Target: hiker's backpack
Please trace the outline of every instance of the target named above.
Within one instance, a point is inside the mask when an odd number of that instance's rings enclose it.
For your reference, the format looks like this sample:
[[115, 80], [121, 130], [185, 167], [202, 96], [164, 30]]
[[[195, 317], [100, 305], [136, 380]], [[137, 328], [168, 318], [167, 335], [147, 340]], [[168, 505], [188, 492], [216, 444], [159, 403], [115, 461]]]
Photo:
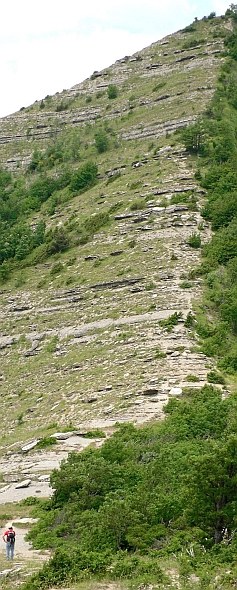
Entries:
[[8, 541], [11, 545], [15, 543], [15, 533], [13, 531], [9, 531], [7, 535], [7, 543]]

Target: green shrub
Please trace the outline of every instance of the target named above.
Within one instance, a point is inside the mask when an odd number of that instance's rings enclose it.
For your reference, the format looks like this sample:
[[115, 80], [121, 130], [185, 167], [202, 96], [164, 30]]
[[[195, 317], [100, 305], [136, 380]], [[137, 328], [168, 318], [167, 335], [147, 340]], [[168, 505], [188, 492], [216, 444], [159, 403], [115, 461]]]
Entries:
[[177, 326], [179, 322], [182, 318], [182, 313], [180, 312], [174, 312], [174, 313], [170, 315], [167, 319], [161, 320], [160, 321], [160, 325], [165, 328], [168, 332], [172, 331], [173, 328], [176, 324]]
[[68, 109], [70, 105], [70, 101], [68, 100], [61, 100], [60, 103], [57, 104], [55, 110], [57, 112], [61, 112], [67, 110], [68, 110]]
[[186, 376], [186, 381], [191, 382], [198, 382], [200, 380], [199, 377], [193, 374], [190, 374]]
[[200, 234], [194, 233], [192, 233], [189, 237], [187, 241], [187, 244], [191, 247], [195, 249], [200, 248], [201, 246], [201, 238]]
[[210, 243], [204, 247], [204, 252], [207, 257], [213, 261], [213, 266], [216, 266], [217, 263], [222, 264], [227, 264], [227, 262], [236, 257], [237, 247], [237, 217], [230, 222], [228, 226], [220, 229], [219, 232], [214, 235]]
[[70, 243], [69, 235], [67, 234], [66, 229], [62, 226], [57, 226], [54, 230], [50, 230], [47, 235], [47, 254], [50, 255], [55, 254], [61, 252], [63, 252], [69, 247]]
[[225, 380], [223, 376], [221, 374], [214, 370], [211, 370], [207, 375], [207, 380], [209, 383], [218, 384], [225, 384]]
[[22, 500], [21, 500], [20, 504], [24, 506], [31, 506], [38, 505], [40, 501], [40, 499], [36, 497], [30, 496], [26, 498]]
[[55, 263], [52, 267], [50, 271], [50, 274], [53, 275], [60, 273], [64, 268], [64, 265], [60, 262], [56, 262], [58, 263]]
[[216, 16], [216, 12], [214, 11], [212, 11], [208, 16], [207, 18], [210, 20], [215, 18]]
[[184, 289], [188, 289], [192, 288], [193, 285], [192, 284], [190, 281], [185, 280], [183, 281], [179, 284], [180, 288]]
[[57, 442], [55, 438], [47, 437], [45, 437], [41, 439], [40, 440], [37, 444], [35, 448], [39, 449], [43, 449], [48, 448], [55, 445]]
[[101, 129], [95, 133], [95, 143], [98, 153], [103, 153], [107, 151], [109, 147], [109, 141], [108, 136], [105, 130]]
[[48, 199], [51, 195], [57, 188], [58, 184], [56, 180], [51, 178], [46, 177], [42, 177], [34, 182], [30, 187], [30, 195], [34, 200], [35, 198], [36, 203], [41, 202], [39, 203], [43, 202]]
[[187, 26], [183, 29], [183, 32], [187, 33], [191, 32], [189, 33], [196, 31], [196, 27], [194, 23], [191, 24]]
[[118, 94], [118, 89], [116, 85], [114, 84], [109, 84], [107, 90], [107, 94], [109, 99], [113, 99], [117, 98]]
[[[29, 537], [37, 548], [53, 548], [53, 556], [24, 588], [45, 588], [60, 584], [65, 586], [73, 582], [95, 574], [107, 575], [111, 579], [129, 579], [133, 582], [140, 577], [150, 582], [166, 583], [160, 568], [160, 557], [166, 560], [175, 553], [177, 564], [192, 548], [195, 556], [195, 570], [213, 561], [215, 552], [215, 536], [220, 533], [219, 552], [223, 551], [223, 530], [219, 525], [220, 510], [217, 500], [222, 497], [223, 505], [221, 525], [227, 526], [231, 536], [235, 528], [237, 451], [235, 431], [237, 396], [222, 401], [221, 392], [209, 386], [199, 389], [189, 388], [182, 399], [171, 399], [166, 407], [166, 419], [139, 429], [128, 423], [117, 426], [116, 432], [98, 449], [91, 448], [81, 453], [72, 453], [51, 476], [51, 484], [55, 491], [52, 499], [37, 508], [38, 521], [30, 531]], [[231, 563], [235, 561], [235, 542], [231, 541], [227, 544], [233, 548]]]
[[4, 283], [9, 279], [11, 272], [12, 265], [8, 262], [4, 261], [0, 266], [0, 283]]
[[[234, 343], [234, 345], [229, 347], [228, 353], [224, 355], [222, 359], [219, 362], [219, 367], [227, 371], [228, 373], [232, 374], [236, 373], [237, 369], [237, 347]], [[218, 351], [215, 353], [218, 354]]]
[[97, 213], [93, 215], [92, 215], [85, 220], [82, 227], [85, 231], [88, 236], [92, 236], [101, 228], [109, 223], [110, 219], [109, 213], [107, 212], [100, 212], [102, 213]]
[[85, 436], [87, 438], [105, 438], [106, 436], [105, 432], [103, 430], [97, 429], [93, 429], [95, 430], [91, 430], [84, 433], [83, 436]]
[[136, 200], [131, 203], [130, 208], [131, 211], [136, 211], [144, 209], [146, 207], [146, 203], [144, 199], [141, 198]]
[[206, 39], [202, 38], [193, 38], [195, 39], [187, 40], [183, 45], [183, 49], [190, 49], [196, 46], [201, 45], [206, 43]]
[[237, 193], [236, 192], [228, 194], [228, 198], [223, 200], [223, 196], [219, 196], [217, 193], [217, 198], [213, 200], [207, 204], [203, 211], [203, 216], [212, 222], [212, 229], [216, 230], [224, 226], [228, 226], [228, 225], [237, 215]]
[[202, 122], [198, 122], [183, 129], [181, 133], [181, 138], [184, 144], [187, 151], [191, 154], [196, 154], [203, 155], [205, 151], [205, 133], [204, 126]]
[[188, 312], [187, 316], [184, 322], [184, 326], [187, 328], [192, 328], [194, 326], [195, 322], [195, 318], [193, 314], [191, 313], [193, 312]]
[[70, 184], [70, 188], [73, 193], [81, 193], [93, 186], [96, 183], [97, 179], [98, 168], [96, 164], [92, 162], [88, 162], [81, 167], [78, 171], [73, 174]]

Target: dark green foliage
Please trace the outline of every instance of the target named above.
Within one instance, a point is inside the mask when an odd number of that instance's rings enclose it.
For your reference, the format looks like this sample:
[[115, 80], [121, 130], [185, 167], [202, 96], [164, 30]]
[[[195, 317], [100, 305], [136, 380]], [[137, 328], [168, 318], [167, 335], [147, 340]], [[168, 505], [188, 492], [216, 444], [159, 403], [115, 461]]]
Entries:
[[226, 264], [230, 260], [236, 256], [237, 250], [237, 217], [230, 222], [228, 226], [220, 229], [218, 233], [215, 234], [212, 240], [204, 249], [205, 254], [212, 260], [214, 265], [218, 264]]
[[183, 32], [187, 33], [191, 32], [189, 33], [196, 31], [196, 27], [194, 23], [191, 24], [187, 26], [183, 29]]
[[38, 246], [43, 243], [45, 236], [45, 225], [43, 222], [39, 222], [34, 229], [24, 224], [20, 224], [15, 225], [11, 228], [6, 224], [2, 224], [2, 231], [0, 237], [0, 264], [9, 259], [22, 260]]
[[98, 169], [96, 164], [92, 162], [89, 162], [85, 164], [73, 174], [70, 184], [71, 191], [75, 193], [79, 193], [83, 192], [94, 185], [96, 182], [97, 177]]
[[[237, 370], [237, 352], [235, 342], [237, 331], [237, 231], [237, 120], [236, 116], [237, 104], [237, 34], [234, 26], [234, 31], [226, 36], [225, 43], [229, 55], [222, 67], [219, 79], [219, 84], [211, 105], [204, 119], [181, 133], [187, 150], [201, 155], [198, 165], [198, 173], [200, 182], [207, 192], [206, 203], [202, 212], [205, 219], [211, 222], [212, 228], [215, 232], [210, 242], [203, 247], [203, 252], [205, 260], [202, 266], [202, 274], [206, 274], [206, 286], [205, 307], [213, 317], [213, 323], [199, 318], [196, 326], [199, 334], [203, 341], [202, 348], [206, 354], [219, 356], [219, 366], [232, 373]], [[236, 5], [232, 5], [230, 11], [233, 19], [236, 15]], [[201, 245], [199, 235], [197, 245]], [[198, 137], [198, 129], [201, 135]]]
[[68, 109], [70, 105], [70, 101], [66, 100], [61, 100], [61, 102], [60, 103], [56, 105], [56, 112], [60, 112], [63, 111], [68, 110]]
[[212, 198], [207, 204], [203, 211], [203, 217], [207, 219], [212, 222], [212, 229], [216, 230], [224, 226], [228, 226], [234, 217], [237, 217], [237, 192], [229, 192], [228, 199], [224, 200], [222, 196], [217, 193], [213, 193]]
[[58, 186], [58, 180], [52, 178], [46, 177], [42, 177], [37, 180], [31, 185], [30, 190], [30, 197], [32, 198], [33, 202], [35, 201], [37, 205], [35, 208], [38, 208], [39, 204], [43, 202], [48, 199], [55, 190], [57, 190]]
[[51, 269], [50, 272], [51, 275], [55, 275], [61, 272], [64, 268], [63, 264], [60, 262], [58, 262], [54, 264]]
[[80, 159], [80, 151], [81, 143], [79, 134], [77, 129], [71, 129], [62, 132], [60, 135], [55, 137], [53, 141], [48, 144], [47, 148], [43, 151], [36, 149], [33, 152], [31, 161], [28, 168], [29, 173], [35, 171], [42, 172], [64, 163], [70, 162], [74, 162]]
[[214, 371], [210, 371], [207, 375], [207, 379], [209, 383], [218, 384], [225, 384], [225, 380], [223, 376], [219, 373], [218, 372], [213, 370]]
[[187, 315], [187, 316], [184, 322], [184, 326], [188, 328], [192, 328], [193, 327], [195, 323], [195, 319], [192, 313], [190, 311]]
[[196, 46], [201, 45], [206, 43], [206, 39], [202, 38], [193, 38], [195, 39], [187, 40], [183, 45], [183, 49], [190, 49]]
[[97, 429], [93, 429], [95, 430], [91, 430], [84, 433], [83, 436], [87, 438], [105, 438], [106, 436], [103, 430]]
[[237, 4], [231, 3], [229, 8], [227, 10], [224, 16], [231, 17], [235, 25], [237, 21]]
[[107, 94], [109, 99], [113, 99], [117, 98], [118, 94], [118, 89], [116, 85], [114, 84], [109, 84], [108, 88], [107, 89]]
[[70, 243], [68, 234], [66, 232], [65, 228], [61, 226], [60, 226], [47, 233], [47, 251], [48, 255], [50, 255], [65, 251], [69, 246]]
[[205, 136], [203, 124], [199, 122], [183, 129], [181, 136], [186, 149], [190, 154], [196, 154], [203, 155], [205, 150]]
[[108, 150], [109, 146], [109, 142], [108, 135], [105, 130], [101, 129], [95, 134], [95, 143], [98, 153], [102, 153]]
[[55, 438], [48, 437], [44, 437], [37, 443], [36, 448], [39, 449], [43, 449], [48, 448], [55, 445], [57, 442]]
[[10, 275], [11, 271], [11, 265], [5, 261], [0, 265], [0, 283], [3, 283], [7, 281]]
[[[70, 181], [70, 176], [68, 172], [64, 171], [55, 178], [50, 177], [43, 175], [39, 177], [31, 183], [27, 182], [24, 177], [20, 177], [16, 180], [7, 172], [0, 171], [0, 264], [8, 260], [12, 262], [26, 260], [32, 254], [35, 249], [40, 249], [46, 240], [45, 223], [41, 221], [34, 225], [27, 222], [28, 215], [33, 211], [39, 211], [42, 204], [50, 198], [57, 191], [66, 187]], [[0, 272], [1, 280], [6, 280], [10, 273], [10, 265], [5, 265]], [[38, 160], [38, 153], [34, 151], [33, 168]], [[46, 247], [43, 254], [46, 255]]]
[[199, 234], [195, 233], [194, 233], [192, 234], [191, 234], [187, 241], [187, 244], [191, 247], [195, 249], [200, 248], [201, 246], [201, 238]]
[[182, 318], [182, 313], [180, 312], [174, 312], [174, 313], [170, 315], [167, 319], [161, 320], [160, 321], [161, 326], [163, 326], [168, 332], [172, 331], [173, 327], [179, 323], [179, 322]]
[[12, 181], [12, 177], [10, 172], [7, 171], [0, 168], [0, 191], [1, 197], [3, 193], [4, 195], [4, 189], [5, 189], [10, 185]]
[[[21, 266], [28, 265], [34, 265], [45, 260], [48, 256], [62, 252], [72, 245], [87, 242], [94, 233], [108, 221], [108, 213], [102, 213], [90, 220], [86, 220], [77, 227], [77, 236], [71, 232], [70, 223], [45, 231], [45, 224], [41, 221], [34, 225], [28, 223], [28, 219], [32, 212], [42, 210], [43, 214], [53, 215], [57, 206], [70, 199], [77, 193], [83, 193], [97, 182], [98, 167], [94, 162], [87, 162], [72, 174], [69, 169], [62, 166], [54, 175], [47, 175], [45, 170], [65, 161], [73, 161], [78, 158], [78, 152], [80, 143], [77, 131], [71, 130], [54, 141], [43, 153], [38, 150], [34, 150], [31, 163], [25, 177], [14, 178], [10, 173], [0, 169], [0, 283], [7, 281], [14, 267], [20, 260]], [[40, 172], [37, 178], [31, 176], [29, 180], [29, 173]]]
[[41, 168], [41, 163], [42, 159], [41, 152], [37, 149], [36, 148], [33, 152], [30, 164], [29, 163], [28, 169], [30, 172], [34, 172], [36, 170], [40, 170]]
[[207, 386], [200, 390], [188, 393], [183, 400], [172, 399], [167, 406], [165, 421], [137, 429], [129, 424], [120, 426], [115, 434], [104, 442], [100, 449], [89, 449], [81, 453], [72, 453], [51, 476], [51, 483], [55, 491], [51, 500], [37, 507], [38, 522], [29, 534], [36, 548], [53, 548], [55, 552], [49, 563], [24, 586], [24, 590], [46, 588], [76, 580], [81, 580], [88, 574], [105, 574], [111, 578], [135, 578], [146, 573], [148, 581], [154, 580], [164, 582], [159, 560], [175, 553], [177, 559], [195, 544], [195, 564], [215, 562], [215, 546], [219, 545], [219, 554], [225, 556], [225, 545], [222, 541], [226, 530], [230, 540], [229, 546], [233, 552], [230, 562], [234, 563], [236, 542], [234, 536], [237, 504], [236, 496], [237, 458], [236, 417], [237, 397], [222, 401], [220, 392], [211, 386]]
[[237, 60], [237, 43], [236, 32], [233, 32], [233, 34], [229, 36], [225, 39], [225, 46], [228, 48], [229, 54], [230, 55], [232, 59]]

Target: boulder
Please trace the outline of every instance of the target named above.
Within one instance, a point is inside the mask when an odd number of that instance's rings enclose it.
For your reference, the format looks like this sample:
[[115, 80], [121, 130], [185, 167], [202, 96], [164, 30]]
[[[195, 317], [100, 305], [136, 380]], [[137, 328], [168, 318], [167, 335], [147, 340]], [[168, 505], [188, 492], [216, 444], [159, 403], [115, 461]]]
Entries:
[[172, 387], [169, 392], [169, 395], [174, 396], [178, 396], [182, 395], [182, 388], [180, 387]]
[[27, 452], [33, 449], [38, 443], [40, 439], [35, 439], [35, 440], [28, 443], [21, 448], [22, 452]]
[[60, 432], [52, 433], [54, 434], [50, 435], [50, 438], [54, 438], [58, 440], [66, 440], [71, 437], [74, 433], [75, 432], [72, 431], [68, 432], [63, 432], [65, 433]]
[[24, 480], [15, 485], [15, 489], [20, 489], [29, 487], [31, 483], [31, 480], [29, 479], [25, 479], [27, 480]]
[[46, 482], [50, 480], [50, 474], [46, 474], [42, 475], [38, 477], [38, 481], [42, 482]]

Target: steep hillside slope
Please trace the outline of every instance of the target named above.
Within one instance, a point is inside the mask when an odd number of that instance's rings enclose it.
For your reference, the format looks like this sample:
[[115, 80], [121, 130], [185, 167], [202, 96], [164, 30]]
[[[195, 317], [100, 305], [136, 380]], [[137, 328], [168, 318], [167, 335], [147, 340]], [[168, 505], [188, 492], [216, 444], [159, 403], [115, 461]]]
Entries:
[[[43, 100], [27, 108], [22, 107], [21, 111], [1, 120], [0, 127], [1, 160], [11, 169], [17, 169], [31, 160], [32, 147], [41, 146], [61, 132], [65, 127], [70, 125], [79, 129], [81, 138], [86, 131], [89, 137], [88, 124], [92, 125], [97, 124], [99, 120], [113, 122], [113, 130], [119, 132], [119, 138], [125, 148], [127, 140], [138, 140], [152, 137], [156, 139], [195, 119], [204, 108], [212, 95], [219, 64], [219, 60], [223, 47], [223, 36], [229, 23], [221, 23], [218, 18], [206, 22], [196, 23], [187, 30], [172, 35], [131, 56], [125, 56], [108, 69], [101, 72], [94, 72], [90, 79], [68, 90], [54, 96], [48, 96]], [[107, 86], [114, 84], [119, 88], [119, 99], [107, 101], [106, 93]], [[114, 164], [121, 154], [113, 155], [111, 159]], [[143, 152], [147, 148], [143, 143]]]
[[[230, 24], [228, 20], [216, 18], [199, 22], [129, 57], [124, 57], [105, 71], [94, 73], [91, 78], [67, 91], [45, 99], [0, 121], [1, 164], [19, 177], [26, 173], [27, 184], [45, 172], [49, 146], [66, 146], [79, 137], [78, 157], [70, 165], [72, 170], [87, 161], [96, 161], [98, 168], [98, 182], [84, 194], [69, 195], [67, 188], [58, 192], [53, 203], [51, 198], [29, 217], [32, 228], [40, 220], [45, 221], [47, 228], [62, 228], [74, 237], [82, 221], [91, 229], [91, 238], [83, 244], [72, 240], [68, 248], [32, 266], [20, 264], [0, 290], [1, 340], [1, 396], [0, 415], [2, 427], [1, 452], [17, 452], [24, 442], [49, 435], [62, 428], [78, 430], [109, 429], [118, 421], [144, 422], [162, 416], [162, 408], [170, 395], [179, 395], [184, 387], [204, 384], [212, 364], [199, 350], [191, 329], [193, 307], [201, 292], [201, 281], [191, 273], [200, 261], [199, 250], [192, 247], [192, 236], [200, 233], [202, 244], [210, 237], [209, 225], [203, 222], [200, 213], [204, 195], [195, 178], [193, 165], [174, 131], [193, 122], [204, 111], [213, 96], [220, 66], [224, 59], [223, 39]], [[29, 467], [18, 454], [13, 460], [10, 470], [18, 480]], [[62, 159], [56, 157], [46, 173], [56, 177], [68, 162], [65, 153]], [[107, 141], [105, 151], [96, 148], [95, 136], [102, 131]], [[9, 462], [3, 460], [0, 469], [9, 478]], [[78, 437], [71, 444], [81, 448]]]

